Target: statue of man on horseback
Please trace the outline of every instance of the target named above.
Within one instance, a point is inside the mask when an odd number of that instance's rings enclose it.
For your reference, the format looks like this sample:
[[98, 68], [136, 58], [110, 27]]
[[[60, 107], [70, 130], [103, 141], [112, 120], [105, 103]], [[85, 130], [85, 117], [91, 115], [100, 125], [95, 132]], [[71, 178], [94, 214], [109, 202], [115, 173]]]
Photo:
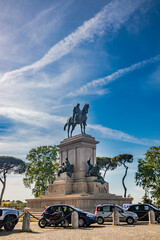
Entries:
[[77, 105], [74, 107], [73, 112], [72, 119], [73, 117], [73, 122], [77, 123], [75, 122], [77, 122], [80, 115], [81, 114], [80, 105], [78, 102]]
[[[73, 109], [73, 113], [72, 117], [68, 118], [67, 121], [67, 122], [64, 127], [64, 130], [66, 130], [67, 125], [68, 127], [67, 133], [68, 131], [68, 137], [72, 137], [72, 133], [75, 128], [77, 124], [80, 124], [81, 129], [81, 133], [84, 134], [85, 134], [85, 128], [87, 124], [86, 125], [87, 117], [88, 116], [86, 116], [88, 112], [89, 106], [89, 104], [85, 104], [82, 110], [80, 109], [80, 105], [78, 102], [77, 104]], [[70, 128], [71, 126], [71, 130], [70, 132]]]

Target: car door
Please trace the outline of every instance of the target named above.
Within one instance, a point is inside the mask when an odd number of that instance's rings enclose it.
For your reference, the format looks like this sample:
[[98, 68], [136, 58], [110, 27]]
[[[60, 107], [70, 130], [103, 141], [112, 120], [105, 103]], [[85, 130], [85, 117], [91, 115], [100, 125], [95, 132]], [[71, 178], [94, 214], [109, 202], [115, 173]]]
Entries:
[[71, 214], [74, 210], [70, 207], [66, 206], [61, 206], [61, 210], [64, 214], [65, 218], [66, 216], [70, 223], [71, 221]]
[[149, 220], [148, 216], [148, 212], [151, 210], [149, 206], [147, 205], [143, 205], [143, 208], [145, 209], [143, 209], [145, 217], [144, 215], [144, 221], [148, 221]]
[[140, 221], [144, 221], [148, 220], [148, 217], [147, 210], [145, 210], [144, 205], [137, 205], [135, 206], [134, 207], [134, 212], [137, 214]]
[[126, 216], [124, 214], [123, 210], [120, 208], [116, 206], [115, 209], [118, 213], [119, 217], [120, 222], [121, 221], [125, 221], [126, 220]]
[[113, 206], [107, 205], [105, 206], [103, 206], [102, 215], [102, 216], [105, 220], [106, 221], [112, 221], [112, 211], [111, 207]]

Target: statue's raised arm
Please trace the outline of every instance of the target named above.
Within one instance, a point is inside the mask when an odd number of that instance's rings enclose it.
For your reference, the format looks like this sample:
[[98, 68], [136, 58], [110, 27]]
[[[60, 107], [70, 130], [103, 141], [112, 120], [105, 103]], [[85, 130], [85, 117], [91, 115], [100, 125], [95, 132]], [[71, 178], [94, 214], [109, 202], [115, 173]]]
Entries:
[[[81, 128], [81, 133], [84, 134], [85, 134], [85, 128], [87, 124], [86, 125], [87, 119], [87, 115], [89, 107], [89, 104], [85, 104], [82, 110], [80, 109], [80, 105], [78, 102], [77, 105], [73, 108], [73, 112], [72, 117], [68, 118], [67, 121], [67, 122], [64, 127], [64, 130], [66, 130], [67, 125], [68, 127], [68, 131], [67, 129], [68, 135], [68, 137], [72, 137], [72, 133], [74, 130], [77, 124], [79, 124]], [[71, 130], [70, 132], [70, 128], [71, 126]]]

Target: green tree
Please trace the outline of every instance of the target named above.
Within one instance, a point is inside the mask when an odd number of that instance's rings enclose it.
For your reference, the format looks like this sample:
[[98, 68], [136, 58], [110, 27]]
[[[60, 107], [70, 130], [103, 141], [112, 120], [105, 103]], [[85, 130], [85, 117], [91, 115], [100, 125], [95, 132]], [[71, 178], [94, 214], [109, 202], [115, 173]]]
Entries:
[[125, 173], [122, 179], [122, 183], [124, 190], [124, 197], [126, 197], [127, 193], [127, 189], [124, 182], [127, 175], [128, 170], [128, 166], [125, 164], [129, 163], [132, 163], [133, 161], [133, 156], [130, 154], [120, 154], [120, 155], [113, 157], [111, 161], [112, 161], [119, 166], [124, 166], [125, 168]]
[[100, 166], [101, 170], [105, 171], [104, 172], [103, 179], [104, 179], [106, 174], [108, 170], [113, 170], [117, 167], [117, 163], [113, 160], [111, 159], [113, 158], [105, 157], [97, 157], [96, 160], [97, 164]]
[[11, 174], [12, 173], [17, 174], [21, 174], [25, 172], [25, 162], [20, 159], [15, 158], [10, 156], [0, 156], [0, 182], [3, 184], [2, 189], [0, 197], [0, 205], [1, 205], [4, 192], [5, 191], [6, 183], [7, 174]]
[[144, 189], [148, 191], [150, 191], [151, 197], [157, 200], [159, 200], [158, 199], [160, 195], [160, 146], [158, 147], [152, 146], [145, 154], [145, 158], [143, 159], [138, 159], [138, 171], [137, 171], [135, 176], [136, 184]]
[[143, 204], [147, 203], [148, 204], [152, 204], [152, 199], [149, 198], [149, 195], [147, 191], [145, 191], [145, 193], [143, 197], [142, 198], [142, 202]]
[[25, 176], [23, 180], [25, 187], [32, 188], [32, 192], [35, 197], [41, 196], [40, 195], [47, 191], [48, 185], [53, 183], [55, 179], [55, 173], [57, 170], [59, 166], [58, 155], [58, 150], [56, 146], [41, 146], [31, 150], [30, 151], [26, 158], [28, 161], [26, 164], [26, 169]]

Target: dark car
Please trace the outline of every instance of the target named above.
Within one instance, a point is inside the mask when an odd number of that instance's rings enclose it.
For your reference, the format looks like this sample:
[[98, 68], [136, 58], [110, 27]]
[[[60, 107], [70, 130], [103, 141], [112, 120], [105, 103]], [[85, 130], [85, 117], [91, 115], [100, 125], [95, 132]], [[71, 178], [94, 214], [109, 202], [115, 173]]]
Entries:
[[150, 220], [148, 218], [148, 212], [151, 210], [153, 210], [155, 214], [155, 219], [159, 224], [160, 222], [160, 210], [159, 210], [155, 207], [153, 205], [147, 204], [135, 204], [131, 205], [128, 209], [128, 211], [131, 211], [137, 214], [138, 216], [138, 220], [141, 221], [146, 221]]
[[43, 213], [51, 214], [57, 211], [59, 211], [63, 212], [64, 215], [69, 222], [70, 224], [71, 222], [71, 216], [72, 212], [76, 211], [78, 213], [79, 219], [79, 227], [88, 226], [92, 224], [97, 222], [97, 219], [95, 215], [91, 213], [87, 212], [84, 211], [78, 208], [68, 205], [55, 205], [47, 207]]

